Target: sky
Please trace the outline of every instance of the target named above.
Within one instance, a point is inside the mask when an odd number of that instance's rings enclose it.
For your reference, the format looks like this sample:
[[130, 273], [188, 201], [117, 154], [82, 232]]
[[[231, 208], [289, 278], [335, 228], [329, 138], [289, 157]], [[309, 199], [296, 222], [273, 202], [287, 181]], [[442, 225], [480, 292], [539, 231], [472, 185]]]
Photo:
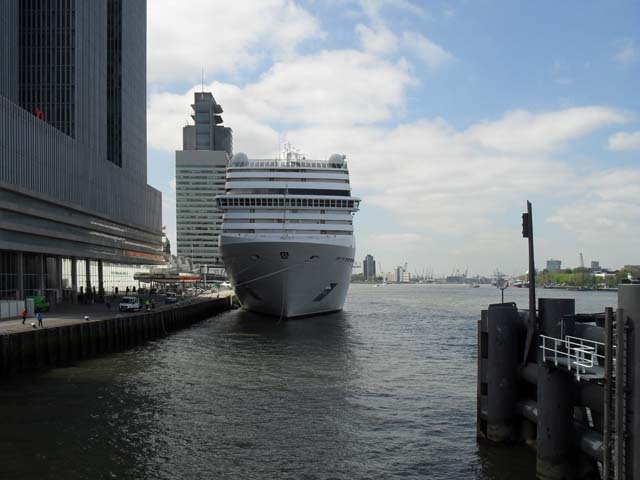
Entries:
[[251, 158], [274, 158], [285, 140], [311, 158], [326, 159], [334, 152], [347, 155], [353, 194], [363, 199], [354, 220], [359, 260], [370, 252], [384, 272], [407, 262], [409, 272], [447, 275], [458, 269], [473, 274], [522, 274], [527, 268], [527, 243], [521, 236], [521, 216], [529, 199], [533, 204], [536, 266], [544, 268], [547, 258], [561, 259], [565, 268], [579, 266], [580, 255], [611, 268], [640, 263], [640, 3], [636, 1], [549, 1], [523, 2], [482, 0], [464, 1], [370, 0], [188, 0], [153, 0], [148, 2], [147, 111], [149, 183], [163, 193], [163, 224], [175, 249], [175, 151], [182, 148], [182, 128], [190, 117], [194, 91], [211, 91], [224, 110], [224, 124], [234, 130], [234, 152], [244, 152]]

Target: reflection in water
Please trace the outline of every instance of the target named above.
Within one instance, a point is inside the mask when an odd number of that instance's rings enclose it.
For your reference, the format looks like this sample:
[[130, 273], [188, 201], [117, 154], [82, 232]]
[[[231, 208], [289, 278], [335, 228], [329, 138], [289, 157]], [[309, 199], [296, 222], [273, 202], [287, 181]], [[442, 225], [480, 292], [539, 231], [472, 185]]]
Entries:
[[[475, 441], [476, 325], [480, 309], [498, 298], [496, 289], [418, 285], [376, 287], [353, 284], [344, 313], [281, 322], [240, 311], [229, 312], [135, 350], [28, 377], [5, 379], [0, 392], [0, 479], [17, 478], [275, 478], [344, 479], [385, 478], [476, 479], [532, 478], [534, 454], [525, 447], [501, 448], [479, 445]], [[596, 311], [616, 301], [613, 295], [598, 293], [593, 298], [586, 292], [576, 300], [580, 311]], [[507, 291], [512, 299], [526, 305], [527, 292]]]

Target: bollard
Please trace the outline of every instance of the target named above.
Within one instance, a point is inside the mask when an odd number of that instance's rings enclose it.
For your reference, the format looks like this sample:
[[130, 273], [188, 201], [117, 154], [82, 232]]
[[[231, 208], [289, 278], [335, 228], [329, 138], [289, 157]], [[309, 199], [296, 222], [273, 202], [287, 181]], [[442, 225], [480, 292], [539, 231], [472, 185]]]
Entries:
[[517, 439], [518, 424], [516, 414], [518, 354], [518, 316], [517, 307], [512, 305], [506, 306], [492, 305], [487, 312], [486, 364], [486, 370], [483, 374], [486, 379], [486, 384], [483, 388], [486, 393], [486, 438], [495, 442], [511, 442]]
[[538, 305], [540, 321], [540, 332], [545, 335], [557, 338], [562, 338], [568, 334], [572, 334], [572, 323], [562, 316], [575, 314], [575, 299], [569, 299], [545, 298], [540, 298]]
[[[549, 363], [543, 363], [539, 354], [538, 369], [538, 389], [537, 396], [538, 418], [537, 456], [536, 471], [537, 477], [541, 480], [562, 480], [572, 478], [572, 466], [571, 462], [573, 431], [573, 410], [571, 390], [572, 380], [565, 372]], [[539, 299], [540, 321], [540, 333], [558, 338], [564, 335], [564, 328], [561, 320], [563, 315], [571, 315], [575, 313], [575, 303], [573, 299]]]
[[618, 295], [618, 306], [623, 312], [623, 323], [619, 318], [617, 328], [626, 328], [626, 357], [624, 363], [626, 370], [626, 387], [627, 397], [625, 414], [626, 418], [626, 431], [624, 437], [624, 470], [628, 479], [640, 479], [640, 284], [620, 284]]

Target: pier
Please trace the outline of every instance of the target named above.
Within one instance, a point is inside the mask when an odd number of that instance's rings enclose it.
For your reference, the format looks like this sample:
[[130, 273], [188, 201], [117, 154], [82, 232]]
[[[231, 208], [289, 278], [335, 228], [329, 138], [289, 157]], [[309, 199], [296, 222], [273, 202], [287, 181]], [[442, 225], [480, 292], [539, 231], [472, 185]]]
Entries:
[[148, 311], [142, 311], [131, 314], [103, 314], [101, 318], [57, 318], [53, 320], [45, 319], [45, 328], [32, 328], [30, 324], [22, 326], [21, 321], [0, 322], [0, 375], [7, 375], [31, 371], [42, 368], [66, 365], [133, 347], [154, 339], [166, 336], [173, 332], [230, 309], [232, 298], [228, 296], [217, 297], [202, 297]]
[[480, 440], [501, 444], [526, 442], [537, 450], [536, 477], [543, 480], [601, 479], [608, 480], [631, 480], [640, 478], [640, 284], [623, 284], [619, 286], [617, 308], [610, 307], [598, 314], [576, 314], [574, 299], [538, 298], [537, 311], [519, 310], [515, 303], [495, 304], [484, 310], [478, 323], [477, 436]]

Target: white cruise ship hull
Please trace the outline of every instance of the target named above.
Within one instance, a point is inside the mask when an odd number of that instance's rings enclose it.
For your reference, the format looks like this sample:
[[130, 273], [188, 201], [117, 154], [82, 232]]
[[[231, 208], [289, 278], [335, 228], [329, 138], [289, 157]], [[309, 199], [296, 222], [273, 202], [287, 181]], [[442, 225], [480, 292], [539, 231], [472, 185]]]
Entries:
[[311, 315], [341, 310], [345, 301], [350, 281], [355, 248], [353, 236], [337, 236], [329, 239], [298, 236], [260, 236], [221, 234], [220, 239], [220, 249], [230, 281], [243, 308], [249, 311], [285, 318]]

